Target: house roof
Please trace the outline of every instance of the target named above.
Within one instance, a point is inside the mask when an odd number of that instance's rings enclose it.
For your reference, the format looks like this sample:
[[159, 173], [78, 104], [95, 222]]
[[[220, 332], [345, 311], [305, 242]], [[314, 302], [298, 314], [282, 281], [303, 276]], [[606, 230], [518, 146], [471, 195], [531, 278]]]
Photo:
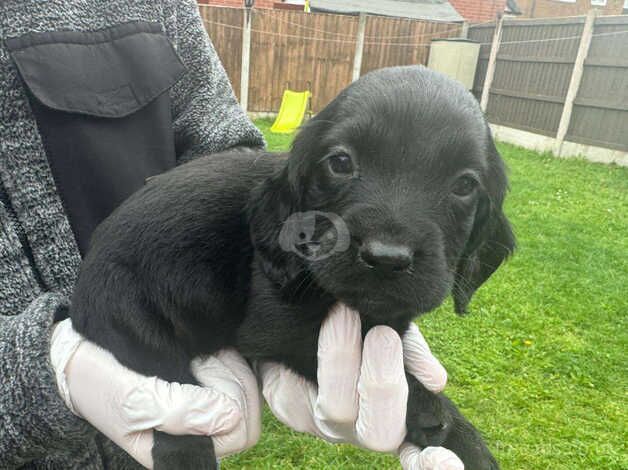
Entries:
[[317, 11], [346, 14], [354, 14], [365, 13], [375, 15], [410, 18], [415, 19], [423, 19], [436, 21], [459, 22], [465, 21], [447, 0], [379, 0], [375, 1], [371, 0], [310, 0], [311, 11]]

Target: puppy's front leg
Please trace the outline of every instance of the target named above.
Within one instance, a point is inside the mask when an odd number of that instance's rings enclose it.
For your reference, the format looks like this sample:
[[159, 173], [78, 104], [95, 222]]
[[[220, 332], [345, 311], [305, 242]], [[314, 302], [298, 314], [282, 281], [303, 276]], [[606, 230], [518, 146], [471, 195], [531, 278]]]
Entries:
[[213, 443], [211, 437], [203, 436], [177, 436], [168, 434], [158, 431], [154, 431], [154, 442], [152, 453], [154, 464], [154, 470], [214, 470], [218, 468]]
[[442, 446], [454, 452], [463, 462], [466, 470], [499, 470], [499, 466], [480, 434], [468, 420], [464, 417], [450, 400], [443, 394], [435, 394], [429, 391], [412, 375], [407, 373], [409, 388], [408, 405], [406, 422], [407, 428], [406, 441], [422, 448], [430, 446]]

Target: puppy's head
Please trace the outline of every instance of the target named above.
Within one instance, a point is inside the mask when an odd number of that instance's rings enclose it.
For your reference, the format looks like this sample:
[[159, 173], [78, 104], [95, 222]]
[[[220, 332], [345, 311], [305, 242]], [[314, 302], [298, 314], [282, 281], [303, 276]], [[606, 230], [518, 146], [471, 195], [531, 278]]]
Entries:
[[295, 140], [285, 169], [269, 181], [254, 197], [252, 216], [253, 239], [261, 255], [266, 273], [284, 288], [294, 290], [312, 283], [376, 321], [415, 316], [439, 306], [449, 292], [453, 293], [456, 312], [465, 312], [471, 296], [513, 250], [514, 238], [502, 208], [507, 182], [503, 163], [495, 147], [487, 124], [474, 98], [460, 85], [442, 75], [422, 67], [397, 67], [370, 73], [351, 85], [303, 128]]

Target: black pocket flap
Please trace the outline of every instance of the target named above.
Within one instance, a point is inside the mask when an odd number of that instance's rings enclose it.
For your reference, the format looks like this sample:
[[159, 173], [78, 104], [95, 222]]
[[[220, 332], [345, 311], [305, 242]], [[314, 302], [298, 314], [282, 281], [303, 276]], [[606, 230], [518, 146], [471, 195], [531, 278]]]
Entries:
[[184, 73], [185, 69], [173, 47], [157, 23], [133, 22], [94, 32], [62, 31], [30, 34], [5, 41], [23, 79], [34, 96], [45, 105], [58, 110], [104, 117], [123, 117], [139, 109], [170, 88]]

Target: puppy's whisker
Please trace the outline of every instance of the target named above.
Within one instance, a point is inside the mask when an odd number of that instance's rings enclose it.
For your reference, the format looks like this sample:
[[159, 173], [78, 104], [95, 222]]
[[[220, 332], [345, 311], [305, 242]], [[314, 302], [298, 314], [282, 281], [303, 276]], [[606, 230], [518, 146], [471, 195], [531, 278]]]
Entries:
[[452, 288], [456, 289], [469, 290], [473, 290], [475, 289], [473, 285], [469, 279], [464, 275], [462, 275], [451, 269], [448, 271], [454, 276], [454, 280]]
[[308, 292], [315, 284], [313, 275], [309, 274], [304, 279], [305, 287], [302, 289], [301, 294], [299, 298], [301, 300], [305, 298]]
[[511, 252], [513, 251], [511, 246], [506, 245], [496, 240], [491, 240], [491, 244], [492, 244], [505, 249], [509, 252]]
[[460, 261], [469, 261], [475, 263], [476, 263], [480, 266], [492, 269], [496, 266], [485, 262], [484, 262], [480, 259], [476, 257], [462, 257], [461, 256]]

